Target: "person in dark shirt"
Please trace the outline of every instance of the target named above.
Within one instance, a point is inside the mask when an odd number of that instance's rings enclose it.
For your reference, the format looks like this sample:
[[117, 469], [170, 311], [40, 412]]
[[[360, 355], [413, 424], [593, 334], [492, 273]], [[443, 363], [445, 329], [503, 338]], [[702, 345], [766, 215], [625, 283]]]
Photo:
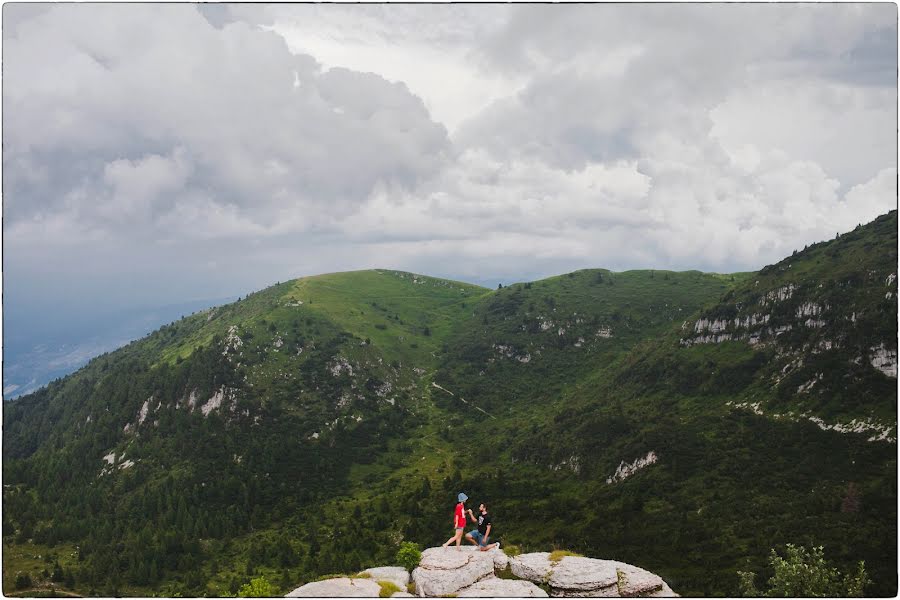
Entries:
[[465, 539], [479, 547], [479, 550], [484, 551], [499, 548], [499, 543], [493, 543], [489, 544], [489, 538], [492, 527], [492, 520], [488, 512], [485, 504], [481, 503], [479, 506], [480, 515], [476, 518], [470, 508], [467, 512], [472, 521], [477, 523], [478, 527], [467, 534]]

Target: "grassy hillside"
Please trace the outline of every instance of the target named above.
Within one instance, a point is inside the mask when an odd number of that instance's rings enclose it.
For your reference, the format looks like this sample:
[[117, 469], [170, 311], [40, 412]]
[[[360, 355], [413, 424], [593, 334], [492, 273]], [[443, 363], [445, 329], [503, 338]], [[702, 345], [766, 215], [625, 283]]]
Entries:
[[4, 407], [4, 592], [14, 592], [17, 571], [28, 572], [36, 585], [102, 595], [223, 595], [260, 573], [285, 591], [320, 575], [391, 563], [401, 540], [435, 546], [450, 535], [447, 525], [457, 491], [491, 504], [500, 538], [530, 551], [558, 547], [633, 563], [662, 574], [681, 595], [737, 594], [737, 569], [765, 572], [768, 549], [789, 543], [819, 545], [843, 567], [863, 558], [874, 581], [868, 593], [889, 596], [896, 589], [896, 379], [884, 374], [892, 352], [896, 364], [896, 212], [835, 240], [813, 246], [757, 273], [720, 275], [692, 272], [587, 270], [495, 290], [403, 272], [380, 270], [324, 275], [280, 283], [232, 304], [186, 317], [91, 363], [77, 373]]

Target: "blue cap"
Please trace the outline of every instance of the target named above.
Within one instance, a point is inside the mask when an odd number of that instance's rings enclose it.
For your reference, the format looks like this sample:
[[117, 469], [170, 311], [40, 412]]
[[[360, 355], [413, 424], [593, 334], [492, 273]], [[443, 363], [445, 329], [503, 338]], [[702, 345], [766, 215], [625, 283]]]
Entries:
[[458, 500], [459, 502], [463, 502], [467, 500], [469, 498], [468, 497], [465, 493], [461, 492], [458, 495]]

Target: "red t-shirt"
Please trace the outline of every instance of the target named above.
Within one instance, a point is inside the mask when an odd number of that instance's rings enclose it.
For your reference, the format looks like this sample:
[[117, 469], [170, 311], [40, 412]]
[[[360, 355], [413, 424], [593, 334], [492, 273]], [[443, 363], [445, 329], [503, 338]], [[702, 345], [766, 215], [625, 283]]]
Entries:
[[455, 519], [454, 517], [455, 524], [455, 528], [464, 528], [466, 523], [463, 503], [457, 503], [455, 511]]

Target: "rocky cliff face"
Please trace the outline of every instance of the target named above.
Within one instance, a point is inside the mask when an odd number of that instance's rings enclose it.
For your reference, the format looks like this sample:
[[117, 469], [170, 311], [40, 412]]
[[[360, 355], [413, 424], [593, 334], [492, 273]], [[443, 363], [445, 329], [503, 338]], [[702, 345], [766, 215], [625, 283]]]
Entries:
[[[781, 418], [807, 419], [826, 429], [846, 433], [870, 433], [870, 441], [896, 441], [896, 413], [897, 343], [896, 326], [897, 304], [897, 214], [893, 212], [834, 240], [814, 245], [758, 272], [752, 279], [726, 294], [719, 303], [702, 311], [697, 319], [683, 322], [679, 342], [682, 350], [737, 342], [766, 357], [766, 364], [757, 375], [756, 401], [732, 403], [734, 407]], [[774, 403], [765, 399], [775, 391]]]
[[678, 597], [659, 576], [632, 565], [615, 561], [573, 556], [556, 557], [549, 553], [532, 553], [509, 557], [502, 550], [479, 551], [470, 546], [459, 549], [438, 547], [424, 550], [419, 566], [412, 572], [411, 585], [409, 574], [401, 567], [384, 567], [367, 570], [354, 577], [342, 577], [306, 584], [289, 593], [286, 597], [376, 597], [386, 589], [394, 589], [384, 585], [388, 580], [401, 591], [394, 591], [390, 597], [412, 596], [409, 590], [422, 597]]

